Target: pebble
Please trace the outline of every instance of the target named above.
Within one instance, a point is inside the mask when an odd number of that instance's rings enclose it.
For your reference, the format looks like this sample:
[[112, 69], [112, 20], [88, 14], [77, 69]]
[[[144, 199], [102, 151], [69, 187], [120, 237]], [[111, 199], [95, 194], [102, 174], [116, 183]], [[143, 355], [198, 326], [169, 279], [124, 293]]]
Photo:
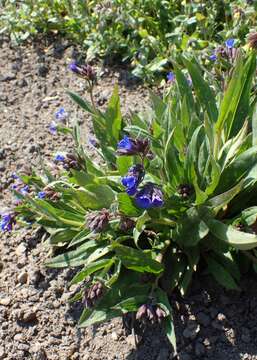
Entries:
[[3, 346], [0, 346], [0, 360], [5, 359], [6, 353], [5, 355], [5, 350]]
[[0, 301], [0, 305], [6, 306], [10, 305], [11, 301], [11, 298], [7, 297], [5, 298], [1, 298]]
[[28, 273], [26, 272], [22, 272], [18, 275], [17, 279], [20, 284], [24, 284], [27, 283], [28, 277]]
[[21, 243], [16, 249], [15, 252], [18, 257], [19, 257], [25, 254], [26, 250], [26, 248], [25, 243]]
[[116, 332], [112, 332], [111, 336], [113, 340], [117, 341], [119, 338], [117, 333]]
[[0, 162], [0, 171], [3, 172], [6, 170], [5, 164], [2, 162]]
[[6, 74], [2, 76], [0, 76], [0, 80], [1, 82], [5, 82], [13, 80], [17, 77], [16, 76], [14, 73], [9, 73], [7, 74]]
[[0, 149], [0, 160], [3, 160], [5, 157], [5, 150], [1, 148]]
[[186, 328], [185, 328], [183, 332], [183, 336], [188, 339], [192, 339], [191, 340], [195, 339], [200, 330], [200, 325], [195, 321], [189, 321]]
[[21, 317], [21, 320], [26, 323], [32, 322], [36, 320], [37, 318], [36, 312], [32, 311], [27, 311], [23, 313]]

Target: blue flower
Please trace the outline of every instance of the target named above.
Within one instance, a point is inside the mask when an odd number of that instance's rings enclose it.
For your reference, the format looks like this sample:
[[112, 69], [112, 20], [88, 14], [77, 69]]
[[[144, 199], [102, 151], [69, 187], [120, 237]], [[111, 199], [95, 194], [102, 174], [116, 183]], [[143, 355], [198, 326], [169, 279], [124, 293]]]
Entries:
[[143, 166], [140, 164], [139, 164], [132, 166], [128, 171], [128, 172], [127, 176], [123, 177], [121, 181], [123, 186], [127, 187], [126, 188], [126, 192], [131, 196], [135, 194], [137, 190], [138, 185], [141, 183], [144, 177], [145, 173]]
[[225, 44], [228, 49], [232, 49], [234, 47], [235, 39], [231, 38], [227, 40], [226, 39]]
[[66, 120], [68, 116], [68, 114], [62, 106], [56, 113], [55, 111], [55, 119], [58, 121], [62, 122]]
[[49, 125], [49, 130], [53, 136], [54, 135], [57, 134], [57, 126], [55, 122], [51, 122], [50, 127]]
[[11, 231], [13, 227], [13, 226], [16, 222], [15, 219], [15, 215], [11, 213], [6, 213], [8, 214], [2, 214], [1, 217], [0, 227], [2, 232]]
[[54, 161], [61, 162], [63, 162], [65, 160], [65, 156], [61, 154], [57, 154], [54, 159]]
[[44, 199], [46, 196], [46, 192], [44, 191], [40, 191], [39, 193], [38, 191], [37, 197], [40, 199]]
[[93, 137], [90, 136], [88, 140], [90, 144], [94, 147], [97, 147], [98, 145], [98, 144], [97, 140]]
[[80, 69], [76, 62], [72, 62], [69, 66], [69, 69], [73, 72], [78, 74], [80, 73]]
[[173, 83], [175, 80], [175, 74], [173, 72], [169, 72], [167, 75], [167, 79], [168, 83]]
[[215, 62], [217, 59], [217, 55], [213, 53], [213, 54], [209, 56], [209, 60]]
[[140, 154], [146, 156], [149, 150], [149, 140], [147, 139], [133, 139], [127, 136], [124, 136], [122, 140], [117, 144], [117, 151], [118, 155], [133, 155]]
[[18, 175], [14, 172], [11, 174], [12, 179], [16, 180], [19, 179], [20, 179]]
[[23, 187], [18, 191], [23, 195], [24, 195], [24, 196], [28, 194], [29, 190], [29, 186], [27, 185]]
[[131, 140], [128, 136], [124, 136], [122, 140], [118, 143], [117, 147], [119, 148], [117, 149], [131, 150], [133, 147], [133, 143], [132, 138]]
[[162, 192], [159, 187], [151, 183], [147, 183], [136, 195], [135, 198], [135, 202], [138, 207], [145, 209], [154, 208], [163, 206], [164, 203], [163, 196]]

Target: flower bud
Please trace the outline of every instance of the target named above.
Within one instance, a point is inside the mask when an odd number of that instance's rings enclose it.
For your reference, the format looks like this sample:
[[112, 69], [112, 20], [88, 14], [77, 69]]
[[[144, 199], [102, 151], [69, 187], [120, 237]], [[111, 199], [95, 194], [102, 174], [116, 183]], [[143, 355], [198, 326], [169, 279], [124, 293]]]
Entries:
[[126, 217], [122, 217], [120, 221], [120, 229], [124, 232], [126, 232], [134, 228], [135, 226], [135, 221], [131, 219]]
[[102, 209], [102, 210], [97, 212], [97, 211], [89, 213], [86, 217], [86, 221], [88, 228], [92, 231], [97, 232], [101, 232], [108, 226], [110, 215], [108, 210], [106, 209]]
[[96, 80], [96, 73], [92, 67], [88, 64], [87, 64], [80, 66], [75, 62], [74, 62], [70, 64], [69, 69], [81, 77], [91, 82], [95, 82]]
[[180, 184], [178, 187], [178, 191], [179, 195], [183, 198], [187, 198], [192, 194], [193, 190], [192, 186], [188, 184]]
[[102, 295], [103, 293], [103, 287], [102, 283], [98, 282], [97, 282], [89, 288], [85, 289], [84, 296], [84, 306], [88, 308], [92, 308]]
[[257, 51], [257, 32], [249, 34], [248, 39], [248, 43], [249, 45], [252, 49], [256, 49]]

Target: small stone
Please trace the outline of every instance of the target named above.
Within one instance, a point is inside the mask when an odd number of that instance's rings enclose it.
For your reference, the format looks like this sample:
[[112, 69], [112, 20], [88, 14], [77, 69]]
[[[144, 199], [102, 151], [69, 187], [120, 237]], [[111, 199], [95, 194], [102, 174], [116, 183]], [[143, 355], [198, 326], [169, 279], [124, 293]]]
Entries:
[[126, 342], [130, 345], [135, 348], [136, 346], [135, 336], [132, 334], [128, 335], [126, 338]]
[[0, 149], [0, 160], [3, 160], [5, 157], [5, 150], [1, 148]]
[[32, 311], [29, 311], [25, 312], [22, 316], [22, 321], [24, 321], [26, 323], [32, 322], [36, 320], [37, 319], [36, 312]]
[[26, 250], [26, 247], [24, 243], [22, 243], [16, 248], [15, 252], [18, 257], [19, 257], [25, 254]]
[[46, 77], [47, 74], [49, 70], [47, 66], [43, 65], [39, 65], [37, 71], [38, 75], [42, 77]]
[[6, 356], [4, 347], [2, 346], [0, 346], [0, 360], [6, 359], [5, 358]]
[[196, 343], [195, 348], [195, 352], [196, 356], [203, 356], [205, 353], [205, 349], [204, 345], [200, 343]]
[[119, 338], [117, 333], [116, 332], [112, 332], [111, 336], [113, 340], [117, 341], [118, 339]]
[[17, 77], [16, 76], [14, 73], [10, 73], [2, 76], [0, 76], [0, 80], [1, 82], [5, 82], [13, 80]]
[[18, 275], [17, 279], [20, 284], [24, 284], [27, 283], [28, 277], [28, 273], [26, 272], [22, 272]]
[[7, 297], [5, 298], [0, 298], [0, 305], [6, 306], [10, 305], [11, 301], [11, 298]]
[[189, 321], [186, 328], [185, 328], [183, 332], [183, 336], [187, 339], [191, 339], [191, 340], [195, 339], [200, 330], [200, 325], [195, 321]]
[[18, 81], [18, 86], [22, 88], [27, 86], [28, 84], [26, 80], [24, 79], [22, 79]]
[[220, 321], [221, 321], [221, 322], [226, 320], [226, 316], [224, 314], [220, 313], [217, 315], [217, 320]]
[[0, 172], [4, 172], [6, 169], [5, 164], [2, 162], [0, 162]]

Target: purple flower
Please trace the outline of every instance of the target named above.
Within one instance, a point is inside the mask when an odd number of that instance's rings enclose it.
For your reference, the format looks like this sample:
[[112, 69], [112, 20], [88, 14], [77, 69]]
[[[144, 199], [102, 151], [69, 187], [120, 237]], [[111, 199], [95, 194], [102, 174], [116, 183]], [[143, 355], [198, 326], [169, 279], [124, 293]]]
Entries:
[[14, 172], [11, 174], [12, 179], [16, 180], [19, 179], [20, 179], [18, 175]]
[[97, 140], [93, 137], [89, 137], [88, 142], [89, 140], [89, 142], [93, 147], [97, 147], [98, 145], [98, 144]]
[[123, 136], [125, 137], [117, 144], [117, 151], [118, 155], [132, 155], [141, 154], [145, 156], [146, 156], [149, 150], [149, 143], [148, 139], [133, 139], [127, 136]]
[[187, 80], [188, 85], [191, 87], [193, 83], [192, 84], [192, 79], [190, 75], [188, 75]]
[[57, 154], [54, 159], [54, 161], [59, 162], [63, 162], [65, 160], [65, 156], [61, 154]]
[[173, 83], [175, 80], [175, 74], [173, 72], [169, 72], [167, 75], [167, 79], [168, 83]]
[[77, 74], [81, 73], [80, 72], [80, 69], [76, 62], [72, 62], [69, 66], [69, 69], [73, 72]]
[[227, 40], [226, 39], [225, 44], [228, 49], [232, 49], [234, 47], [235, 39], [231, 38]]
[[67, 119], [68, 115], [68, 114], [62, 106], [56, 113], [55, 111], [55, 119], [60, 122], [63, 122]]
[[52, 135], [58, 134], [57, 133], [57, 127], [56, 123], [52, 121], [49, 127], [49, 130]]
[[6, 214], [2, 214], [1, 217], [0, 227], [2, 232], [11, 231], [13, 227], [13, 226], [16, 222], [15, 219], [15, 215], [12, 213], [8, 213]]
[[128, 137], [129, 136], [124, 136], [124, 138], [119, 142], [117, 146], [119, 148], [117, 149], [128, 150], [132, 150], [133, 146], [133, 140]]
[[159, 187], [151, 183], [147, 183], [136, 195], [135, 198], [135, 202], [138, 207], [145, 209], [154, 208], [163, 206], [164, 203], [163, 196], [162, 192]]
[[40, 191], [42, 192], [38, 192], [37, 197], [40, 199], [44, 199], [46, 196], [46, 192], [44, 191]]
[[213, 53], [213, 54], [209, 56], [209, 60], [215, 62], [217, 59], [217, 55]]
[[128, 171], [128, 172], [127, 176], [123, 177], [121, 181], [122, 183], [126, 188], [126, 192], [131, 196], [135, 194], [137, 190], [138, 185], [141, 183], [144, 177], [144, 173], [145, 174], [143, 166], [140, 164], [139, 164], [132, 166]]
[[24, 196], [28, 194], [29, 190], [29, 186], [27, 185], [23, 187], [18, 191], [23, 195], [24, 195]]

